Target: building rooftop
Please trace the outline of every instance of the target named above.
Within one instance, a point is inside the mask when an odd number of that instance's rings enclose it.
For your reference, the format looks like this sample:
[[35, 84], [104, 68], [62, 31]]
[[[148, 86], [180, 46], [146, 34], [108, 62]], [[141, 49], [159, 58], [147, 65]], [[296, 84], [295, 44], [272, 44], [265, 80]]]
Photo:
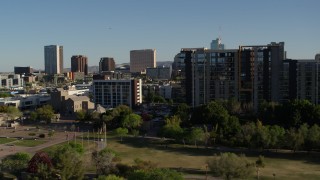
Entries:
[[75, 101], [90, 101], [89, 97], [85, 96], [79, 96], [71, 95], [67, 98], [72, 100]]

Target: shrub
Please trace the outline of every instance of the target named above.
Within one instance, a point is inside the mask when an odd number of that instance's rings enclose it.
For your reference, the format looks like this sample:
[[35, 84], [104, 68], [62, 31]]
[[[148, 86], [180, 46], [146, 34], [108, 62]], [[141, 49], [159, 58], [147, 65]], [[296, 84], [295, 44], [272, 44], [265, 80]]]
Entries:
[[244, 155], [239, 156], [233, 153], [223, 153], [219, 156], [216, 156], [212, 159], [207, 161], [209, 168], [213, 174], [213, 175], [218, 176], [222, 176], [226, 179], [230, 179], [235, 178], [245, 179], [252, 175], [254, 170], [254, 163], [250, 162]]
[[118, 163], [117, 165], [116, 163], [116, 167], [118, 170], [118, 175], [120, 175], [124, 177], [128, 177], [134, 170], [132, 166], [126, 164]]
[[44, 134], [39, 134], [39, 138], [45, 138], [46, 135]]

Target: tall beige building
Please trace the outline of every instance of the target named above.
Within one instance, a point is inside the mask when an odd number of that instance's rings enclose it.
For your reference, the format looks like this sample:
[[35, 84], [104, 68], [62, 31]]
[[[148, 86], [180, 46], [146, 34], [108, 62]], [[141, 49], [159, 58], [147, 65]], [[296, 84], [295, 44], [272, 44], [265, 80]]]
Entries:
[[135, 73], [144, 73], [146, 72], [146, 68], [152, 68], [156, 67], [156, 50], [154, 49], [145, 49], [141, 50], [134, 50], [130, 51], [130, 72]]

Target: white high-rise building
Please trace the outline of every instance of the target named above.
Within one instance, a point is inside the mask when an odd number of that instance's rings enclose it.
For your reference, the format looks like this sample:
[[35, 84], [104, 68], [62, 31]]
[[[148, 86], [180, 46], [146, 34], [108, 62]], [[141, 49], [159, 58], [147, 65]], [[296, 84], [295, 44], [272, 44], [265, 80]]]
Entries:
[[44, 53], [45, 69], [45, 73], [50, 74], [59, 74], [63, 73], [63, 46], [54, 45], [44, 46]]

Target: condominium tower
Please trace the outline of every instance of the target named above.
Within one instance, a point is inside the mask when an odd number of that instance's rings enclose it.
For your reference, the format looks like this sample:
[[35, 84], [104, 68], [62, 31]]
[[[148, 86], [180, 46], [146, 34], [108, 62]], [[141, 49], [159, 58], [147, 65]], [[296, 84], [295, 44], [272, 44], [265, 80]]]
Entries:
[[130, 72], [135, 73], [144, 73], [146, 72], [146, 68], [155, 68], [156, 66], [156, 50], [154, 49], [145, 49], [141, 50], [134, 50], [130, 51]]
[[45, 73], [50, 74], [59, 74], [63, 73], [63, 46], [54, 45], [44, 46], [44, 53], [45, 69]]
[[89, 74], [88, 73], [88, 58], [85, 56], [80, 55], [76, 55], [71, 57], [71, 72], [84, 72], [85, 75]]

